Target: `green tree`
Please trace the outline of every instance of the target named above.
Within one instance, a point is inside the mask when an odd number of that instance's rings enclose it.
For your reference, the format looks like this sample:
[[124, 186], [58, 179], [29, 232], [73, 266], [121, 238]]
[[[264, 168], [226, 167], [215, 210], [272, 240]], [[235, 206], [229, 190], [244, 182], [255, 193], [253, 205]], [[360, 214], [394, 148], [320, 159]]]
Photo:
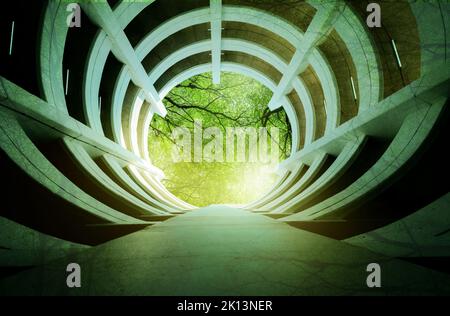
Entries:
[[213, 85], [210, 73], [206, 73], [191, 78], [174, 88], [166, 97], [164, 102], [169, 114], [165, 118], [155, 117], [151, 124], [149, 142], [150, 157], [153, 163], [165, 172], [166, 178], [163, 182], [172, 193], [181, 199], [196, 206], [204, 206], [212, 204], [244, 204], [256, 199], [270, 189], [279, 178], [275, 172], [276, 164], [267, 164], [259, 162], [244, 162], [240, 163], [232, 162], [184, 162], [174, 163], [172, 159], [172, 151], [175, 144], [172, 134], [175, 128], [183, 127], [193, 133], [195, 121], [201, 120], [204, 129], [211, 127], [218, 127], [225, 136], [227, 127], [264, 127], [268, 128], [275, 127], [280, 131], [279, 141], [275, 144], [278, 148], [280, 153], [279, 160], [285, 159], [289, 155], [291, 146], [291, 128], [286, 114], [282, 108], [275, 111], [269, 111], [267, 105], [272, 95], [271, 91], [256, 81], [247, 77], [232, 73], [223, 73], [221, 85]]

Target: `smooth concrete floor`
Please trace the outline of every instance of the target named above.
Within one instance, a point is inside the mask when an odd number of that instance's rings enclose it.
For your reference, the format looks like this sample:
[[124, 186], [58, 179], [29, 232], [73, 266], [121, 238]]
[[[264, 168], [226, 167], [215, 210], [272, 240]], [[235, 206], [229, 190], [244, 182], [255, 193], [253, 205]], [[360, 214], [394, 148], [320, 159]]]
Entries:
[[[176, 217], [143, 230], [80, 252], [69, 258], [59, 259], [3, 279], [0, 283], [0, 295], [26, 294], [37, 295], [269, 295], [432, 295], [450, 293], [450, 276], [445, 274], [403, 261], [382, 256], [354, 246], [295, 228], [262, 215], [222, 206], [212, 206]], [[81, 288], [68, 288], [66, 284], [66, 267], [71, 261], [81, 265]], [[381, 288], [368, 288], [366, 284], [368, 263], [378, 263], [381, 267]]]

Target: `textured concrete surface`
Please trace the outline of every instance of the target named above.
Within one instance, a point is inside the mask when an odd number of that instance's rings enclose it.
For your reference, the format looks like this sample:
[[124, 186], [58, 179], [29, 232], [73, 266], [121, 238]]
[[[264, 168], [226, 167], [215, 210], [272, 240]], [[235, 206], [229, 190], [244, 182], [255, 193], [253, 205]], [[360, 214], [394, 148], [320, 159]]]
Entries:
[[6, 267], [27, 267], [39, 265], [89, 248], [89, 246], [73, 243], [67, 241], [43, 234], [2, 217], [0, 217], [0, 269]]
[[370, 232], [350, 238], [345, 241], [353, 245], [366, 248], [378, 253], [390, 256], [403, 257], [446, 257], [450, 256], [450, 214], [448, 211], [450, 208], [450, 193], [448, 193], [426, 207], [406, 217], [391, 224]]
[[[70, 289], [66, 285], [66, 268], [69, 259], [60, 260], [11, 276], [0, 281], [0, 294], [75, 295], [315, 295], [376, 295], [437, 294], [450, 293], [450, 276], [412, 264], [373, 253], [363, 249], [294, 228], [264, 216], [241, 210], [220, 206], [213, 206], [179, 216], [144, 230], [84, 251], [74, 255], [71, 261], [81, 265], [81, 288]], [[367, 265], [372, 262], [379, 263], [381, 268], [382, 287], [377, 290], [366, 287]]]

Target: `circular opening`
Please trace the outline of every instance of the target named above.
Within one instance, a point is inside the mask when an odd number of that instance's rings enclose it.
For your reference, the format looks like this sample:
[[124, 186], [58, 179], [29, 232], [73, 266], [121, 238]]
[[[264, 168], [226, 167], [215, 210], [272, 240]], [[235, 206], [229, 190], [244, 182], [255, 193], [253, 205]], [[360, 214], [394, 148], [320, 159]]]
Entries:
[[153, 164], [164, 171], [166, 178], [162, 181], [168, 190], [183, 201], [199, 207], [214, 204], [240, 205], [249, 203], [259, 198], [269, 191], [280, 179], [277, 169], [278, 163], [290, 155], [292, 138], [291, 129], [286, 113], [282, 107], [272, 112], [267, 106], [272, 96], [272, 91], [253, 79], [240, 74], [225, 72], [221, 76], [221, 83], [217, 85], [213, 84], [211, 72], [195, 76], [178, 85], [168, 93], [164, 101], [168, 114], [165, 118], [155, 117], [152, 122], [149, 133], [149, 152]]

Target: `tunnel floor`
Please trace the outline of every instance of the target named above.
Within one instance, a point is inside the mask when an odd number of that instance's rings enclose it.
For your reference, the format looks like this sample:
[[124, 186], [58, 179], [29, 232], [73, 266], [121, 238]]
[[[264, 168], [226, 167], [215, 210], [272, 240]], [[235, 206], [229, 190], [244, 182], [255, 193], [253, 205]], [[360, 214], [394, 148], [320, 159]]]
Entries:
[[[450, 293], [450, 276], [443, 273], [397, 259], [387, 257], [335, 240], [295, 228], [262, 215], [222, 206], [212, 206], [178, 216], [140, 231], [86, 250], [65, 258], [15, 274], [0, 281], [0, 294], [5, 295], [179, 295], [365, 295], [429, 295]], [[66, 266], [71, 262], [77, 262], [81, 268], [81, 288], [68, 288], [66, 284]], [[381, 288], [369, 288], [365, 282], [369, 274], [366, 270], [368, 263], [378, 263], [381, 267]]]

